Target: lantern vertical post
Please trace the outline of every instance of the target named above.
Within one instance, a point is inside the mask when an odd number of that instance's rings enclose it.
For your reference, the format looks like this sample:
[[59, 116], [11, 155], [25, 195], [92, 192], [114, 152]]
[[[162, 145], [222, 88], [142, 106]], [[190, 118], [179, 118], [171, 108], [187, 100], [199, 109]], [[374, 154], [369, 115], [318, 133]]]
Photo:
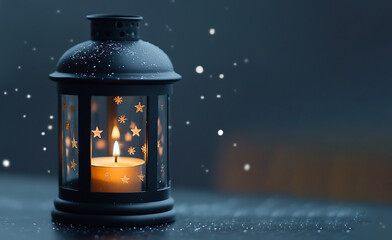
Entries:
[[148, 109], [147, 113], [148, 115], [147, 119], [148, 123], [148, 139], [147, 172], [147, 191], [157, 191], [157, 162], [151, 160], [157, 158], [157, 141], [158, 141], [157, 137], [158, 107], [158, 95], [149, 95], [148, 98]]
[[91, 134], [91, 96], [84, 94], [79, 95], [78, 108], [79, 134], [78, 132], [79, 140], [79, 159], [83, 159], [86, 161], [80, 161], [79, 172], [79, 188], [81, 192], [90, 192], [91, 186], [91, 160], [87, 161], [87, 159], [91, 159], [91, 146], [90, 142]]

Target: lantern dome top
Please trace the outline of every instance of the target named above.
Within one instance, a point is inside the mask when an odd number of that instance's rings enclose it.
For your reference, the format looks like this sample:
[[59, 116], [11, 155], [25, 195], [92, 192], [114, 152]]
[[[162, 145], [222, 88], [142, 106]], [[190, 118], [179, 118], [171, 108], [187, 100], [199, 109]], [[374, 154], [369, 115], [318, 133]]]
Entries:
[[86, 17], [91, 21], [91, 40], [80, 43], [66, 51], [61, 57], [58, 62], [56, 71], [49, 75], [51, 80], [67, 82], [72, 81], [80, 82], [82, 81], [91, 82], [107, 82], [111, 83], [128, 81], [145, 83], [177, 81], [182, 77], [175, 72], [172, 64], [169, 58], [161, 49], [154, 45], [140, 39], [139, 30], [139, 23], [143, 18], [139, 16], [132, 16], [101, 14], [94, 14]]

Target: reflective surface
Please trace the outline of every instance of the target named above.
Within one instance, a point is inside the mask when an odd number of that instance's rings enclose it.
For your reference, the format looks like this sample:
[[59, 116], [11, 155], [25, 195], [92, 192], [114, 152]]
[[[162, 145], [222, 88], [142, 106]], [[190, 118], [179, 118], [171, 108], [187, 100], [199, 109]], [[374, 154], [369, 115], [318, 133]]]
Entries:
[[175, 223], [168, 225], [145, 227], [124, 227], [120, 228], [71, 226], [51, 223], [50, 212], [53, 207], [53, 198], [58, 190], [55, 178], [37, 178], [18, 175], [0, 175], [0, 239], [102, 239], [236, 239], [373, 239], [376, 235], [378, 239], [389, 239], [392, 234], [392, 206], [384, 205], [369, 205], [346, 202], [312, 200], [289, 197], [259, 196], [249, 196], [200, 191], [178, 190], [173, 193], [176, 203], [177, 219]]

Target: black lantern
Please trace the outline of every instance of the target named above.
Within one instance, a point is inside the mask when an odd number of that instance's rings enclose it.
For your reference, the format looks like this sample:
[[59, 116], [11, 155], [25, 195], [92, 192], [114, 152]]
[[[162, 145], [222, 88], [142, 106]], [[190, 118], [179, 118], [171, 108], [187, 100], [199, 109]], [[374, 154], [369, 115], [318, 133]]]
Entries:
[[86, 16], [91, 22], [91, 40], [79, 44], [66, 51], [60, 59], [55, 72], [50, 75], [50, 79], [57, 82], [59, 107], [59, 196], [54, 202], [55, 208], [52, 212], [52, 219], [57, 222], [93, 225], [139, 225], [156, 224], [174, 221], [175, 213], [173, 206], [174, 202], [170, 195], [169, 103], [174, 83], [182, 77], [175, 72], [168, 56], [159, 48], [147, 42], [140, 40], [139, 32], [141, 17], [99, 14]]

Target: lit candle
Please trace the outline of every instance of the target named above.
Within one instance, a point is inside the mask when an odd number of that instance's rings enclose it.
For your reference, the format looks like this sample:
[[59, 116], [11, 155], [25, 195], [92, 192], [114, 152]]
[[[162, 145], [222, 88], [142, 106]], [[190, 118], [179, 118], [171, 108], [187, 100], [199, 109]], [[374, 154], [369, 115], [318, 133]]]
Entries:
[[100, 157], [92, 158], [91, 163], [91, 192], [135, 192], [142, 191], [142, 185], [145, 180], [145, 176], [142, 171], [145, 161], [141, 159], [128, 157], [120, 157], [120, 152], [118, 143], [116, 140], [113, 147], [113, 157]]

